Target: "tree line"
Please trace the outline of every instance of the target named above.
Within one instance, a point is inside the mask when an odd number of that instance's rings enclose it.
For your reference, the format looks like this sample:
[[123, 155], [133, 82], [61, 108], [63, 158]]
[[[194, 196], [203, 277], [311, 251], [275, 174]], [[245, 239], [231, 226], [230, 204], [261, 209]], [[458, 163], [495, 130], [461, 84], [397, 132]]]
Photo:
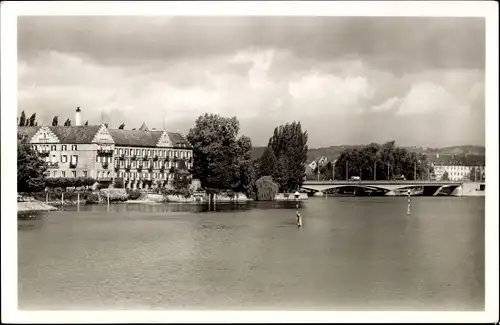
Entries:
[[[276, 127], [266, 149], [260, 158], [252, 159], [251, 154], [252, 146], [250, 138], [243, 135], [238, 138], [239, 122], [235, 117], [226, 118], [215, 114], [205, 114], [197, 119], [194, 126], [187, 135], [187, 139], [193, 147], [193, 178], [199, 179], [203, 188], [210, 193], [225, 191], [242, 192], [251, 197], [272, 199], [278, 191], [287, 191], [297, 190], [302, 183], [305, 175], [305, 164], [307, 157], [307, 132], [302, 132], [300, 123], [292, 123]], [[258, 195], [258, 190], [268, 192], [267, 196]]]
[[[25, 115], [24, 109], [21, 113], [20, 117], [17, 118], [17, 125], [22, 127], [25, 126], [38, 126], [38, 122], [36, 120], [36, 113], [34, 113], [28, 118], [26, 118], [26, 113]], [[52, 126], [58, 126], [59, 124], [58, 116], [54, 116], [52, 120]], [[67, 118], [63, 125], [64, 126], [71, 126], [71, 119]], [[88, 126], [89, 122], [87, 120], [84, 125]]]
[[434, 171], [432, 166], [426, 154], [410, 152], [404, 148], [397, 147], [394, 141], [390, 141], [381, 145], [376, 143], [371, 143], [360, 148], [345, 149], [336, 161], [333, 167], [334, 180], [344, 180], [354, 176], [358, 176], [362, 179], [371, 180], [387, 180], [401, 177], [402, 176], [408, 180], [427, 180], [432, 179]]

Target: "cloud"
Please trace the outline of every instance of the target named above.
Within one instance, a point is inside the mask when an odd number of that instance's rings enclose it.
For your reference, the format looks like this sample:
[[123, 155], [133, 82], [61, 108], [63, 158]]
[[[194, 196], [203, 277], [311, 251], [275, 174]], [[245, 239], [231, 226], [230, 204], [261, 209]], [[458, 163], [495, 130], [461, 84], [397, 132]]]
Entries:
[[236, 52], [249, 46], [289, 50], [301, 58], [308, 58], [321, 60], [358, 58], [371, 61], [372, 65], [398, 73], [433, 68], [484, 68], [485, 26], [482, 18], [384, 17], [185, 17], [138, 16], [134, 17], [118, 16], [101, 17], [93, 16], [77, 16], [25, 17], [21, 16], [18, 23], [19, 51], [23, 59], [35, 56], [44, 51], [51, 50], [70, 53], [106, 64], [131, 64], [146, 60], [167, 61], [182, 58], [197, 58]]
[[[430, 26], [416, 24], [422, 20], [392, 20], [321, 18], [226, 18], [179, 18], [163, 19], [152, 17], [150, 22], [140, 18], [57, 18], [21, 17], [19, 27], [18, 95], [19, 111], [36, 112], [41, 123], [48, 123], [58, 114], [60, 120], [73, 117], [75, 106], [82, 107], [83, 120], [98, 124], [103, 119], [115, 127], [124, 122], [128, 128], [137, 127], [144, 121], [151, 127], [162, 128], [166, 118], [168, 128], [188, 131], [198, 116], [206, 112], [239, 117], [243, 131], [258, 145], [266, 144], [274, 126], [298, 119], [309, 130], [311, 146], [391, 140], [411, 141], [407, 131], [414, 127], [420, 130], [415, 143], [484, 143], [484, 71], [481, 60], [482, 48], [460, 52], [453, 27], [467, 35], [481, 32], [481, 25], [475, 20], [429, 20]], [[456, 48], [452, 54], [446, 41], [437, 42], [440, 35]], [[469, 125], [458, 136], [455, 131], [456, 125]], [[438, 58], [448, 54], [451, 65]], [[421, 27], [420, 34], [412, 35], [417, 25]], [[448, 135], [439, 134], [448, 129]]]
[[392, 110], [401, 103], [401, 99], [397, 97], [391, 97], [384, 102], [371, 108], [373, 112], [387, 111]]

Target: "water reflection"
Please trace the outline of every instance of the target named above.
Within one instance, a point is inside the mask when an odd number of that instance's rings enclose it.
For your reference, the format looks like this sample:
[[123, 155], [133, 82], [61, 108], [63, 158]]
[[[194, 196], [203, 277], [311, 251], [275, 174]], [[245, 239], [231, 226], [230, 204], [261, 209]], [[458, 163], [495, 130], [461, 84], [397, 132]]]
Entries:
[[[245, 211], [253, 209], [267, 210], [272, 209], [296, 209], [296, 203], [292, 201], [270, 202], [260, 202], [253, 201], [249, 202], [241, 202], [237, 204], [227, 203], [217, 203], [216, 205], [200, 204], [171, 203], [161, 204], [140, 204], [136, 203], [132, 204], [120, 204], [100, 205], [89, 205], [67, 206], [60, 209], [63, 211], [91, 212], [136, 212], [147, 213], [180, 212], [198, 213], [211, 212], [224, 212]], [[303, 208], [308, 202], [299, 202], [299, 208]]]
[[236, 205], [219, 203], [215, 211], [208, 211], [208, 205], [183, 204], [129, 205], [117, 204], [108, 206], [94, 205], [71, 207], [35, 218], [19, 220], [19, 299], [21, 308], [36, 309], [125, 309], [129, 308], [172, 309], [250, 309], [357, 310], [478, 310], [484, 309], [484, 198], [463, 199], [449, 198], [415, 198], [412, 203], [412, 215], [406, 216], [406, 198], [319, 198], [300, 203], [305, 227], [298, 229], [295, 223], [295, 202], [252, 202]]

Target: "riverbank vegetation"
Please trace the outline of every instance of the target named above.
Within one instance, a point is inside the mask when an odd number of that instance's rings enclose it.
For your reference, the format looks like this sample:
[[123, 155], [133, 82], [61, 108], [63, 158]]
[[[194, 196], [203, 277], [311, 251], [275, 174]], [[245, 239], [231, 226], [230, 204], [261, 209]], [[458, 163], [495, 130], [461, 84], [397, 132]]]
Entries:
[[[279, 191], [290, 192], [298, 189], [302, 184], [305, 174], [305, 165], [307, 157], [307, 132], [302, 131], [300, 122], [289, 123], [276, 127], [273, 134], [269, 140], [268, 146], [262, 156], [256, 159], [252, 159], [251, 154], [252, 146], [250, 138], [243, 135], [238, 137], [239, 123], [236, 117], [227, 118], [214, 114], [205, 114], [196, 120], [195, 127], [190, 130], [187, 138], [193, 147], [193, 177], [200, 180], [202, 188], [210, 195], [222, 192], [238, 192], [243, 193], [248, 197], [259, 199], [268, 198], [274, 187], [270, 184], [276, 184]], [[256, 180], [265, 176], [269, 177], [261, 182], [260, 187], [256, 187]], [[266, 194], [258, 193], [258, 189]]]
[[403, 176], [408, 180], [423, 179], [431, 179], [433, 176], [433, 168], [426, 154], [411, 152], [407, 150], [396, 146], [394, 140], [380, 145], [376, 143], [369, 144], [360, 148], [355, 148], [345, 149], [335, 163], [334, 168], [334, 178], [338, 180], [344, 180], [352, 176], [358, 176], [362, 179], [369, 180], [387, 180]]

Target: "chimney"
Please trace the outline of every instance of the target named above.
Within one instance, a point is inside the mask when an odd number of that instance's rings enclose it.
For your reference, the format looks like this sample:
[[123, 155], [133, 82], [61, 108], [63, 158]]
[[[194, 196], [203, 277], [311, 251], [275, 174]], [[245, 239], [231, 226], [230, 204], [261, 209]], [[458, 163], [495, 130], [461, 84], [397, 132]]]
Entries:
[[77, 126], [81, 126], [81, 110], [78, 106], [75, 113], [75, 125]]

